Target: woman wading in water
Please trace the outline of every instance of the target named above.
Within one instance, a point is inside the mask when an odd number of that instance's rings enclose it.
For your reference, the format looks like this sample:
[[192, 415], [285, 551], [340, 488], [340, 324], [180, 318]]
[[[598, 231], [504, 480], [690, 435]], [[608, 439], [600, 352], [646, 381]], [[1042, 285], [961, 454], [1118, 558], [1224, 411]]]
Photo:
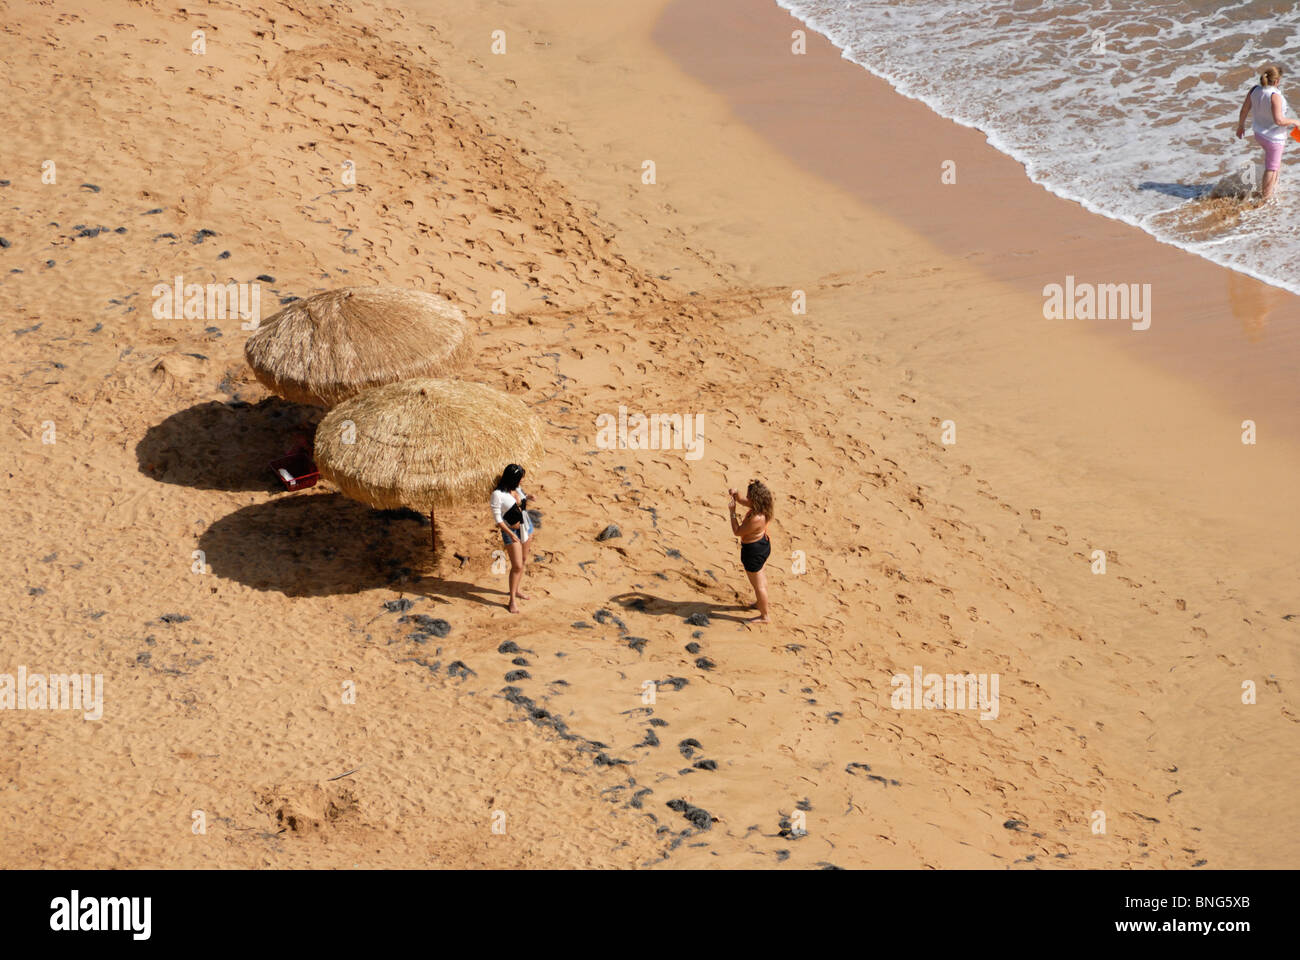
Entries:
[[[770, 623], [766, 578], [763, 568], [771, 552], [771, 542], [766, 530], [773, 517], [773, 498], [771, 493], [761, 481], [754, 480], [749, 483], [746, 493], [743, 497], [734, 489], [729, 490], [729, 508], [732, 533], [741, 539], [741, 561], [751, 585], [755, 592], [759, 616], [750, 621], [756, 623]], [[748, 511], [742, 521], [736, 518], [737, 503], [747, 507]]]
[[1291, 132], [1300, 122], [1286, 117], [1287, 104], [1280, 90], [1282, 71], [1276, 65], [1265, 68], [1259, 79], [1259, 83], [1250, 90], [1240, 111], [1237, 135], [1239, 139], [1244, 138], [1246, 117], [1251, 117], [1254, 138], [1264, 151], [1265, 169], [1262, 185], [1262, 197], [1265, 202], [1272, 198], [1279, 178], [1283, 152]]

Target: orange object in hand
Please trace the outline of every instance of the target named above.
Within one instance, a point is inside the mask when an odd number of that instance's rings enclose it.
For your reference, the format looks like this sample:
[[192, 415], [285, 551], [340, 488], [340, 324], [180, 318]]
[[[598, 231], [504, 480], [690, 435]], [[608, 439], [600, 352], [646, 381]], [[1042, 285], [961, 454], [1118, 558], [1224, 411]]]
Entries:
[[1292, 127], [1290, 137], [1300, 143], [1300, 127]]

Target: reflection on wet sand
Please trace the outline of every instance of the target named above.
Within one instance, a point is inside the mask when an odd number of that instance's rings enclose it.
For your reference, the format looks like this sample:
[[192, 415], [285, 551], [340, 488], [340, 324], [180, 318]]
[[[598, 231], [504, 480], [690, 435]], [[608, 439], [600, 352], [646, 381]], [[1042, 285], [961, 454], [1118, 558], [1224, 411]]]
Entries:
[[1269, 316], [1280, 305], [1291, 297], [1286, 291], [1233, 271], [1227, 271], [1228, 296], [1234, 317], [1241, 323], [1242, 328], [1250, 342], [1258, 342], [1263, 339]]

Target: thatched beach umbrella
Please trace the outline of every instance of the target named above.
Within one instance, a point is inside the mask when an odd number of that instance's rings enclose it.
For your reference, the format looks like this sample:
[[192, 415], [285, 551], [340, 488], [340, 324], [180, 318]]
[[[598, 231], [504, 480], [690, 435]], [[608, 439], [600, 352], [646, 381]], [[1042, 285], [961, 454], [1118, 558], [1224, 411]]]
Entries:
[[459, 367], [469, 355], [470, 327], [462, 312], [447, 300], [429, 293], [392, 286], [339, 288], [296, 301], [261, 323], [245, 344], [245, 358], [260, 382], [274, 393], [293, 402], [332, 406], [366, 389], [414, 377], [444, 376]]
[[520, 400], [478, 383], [432, 379], [414, 379], [370, 389], [334, 407], [321, 422], [316, 432], [315, 461], [322, 476], [337, 485], [346, 496], [380, 509], [406, 507], [430, 514], [431, 543], [437, 550], [435, 509], [471, 503], [485, 507], [494, 481], [508, 463], [534, 464], [542, 455], [540, 422]]

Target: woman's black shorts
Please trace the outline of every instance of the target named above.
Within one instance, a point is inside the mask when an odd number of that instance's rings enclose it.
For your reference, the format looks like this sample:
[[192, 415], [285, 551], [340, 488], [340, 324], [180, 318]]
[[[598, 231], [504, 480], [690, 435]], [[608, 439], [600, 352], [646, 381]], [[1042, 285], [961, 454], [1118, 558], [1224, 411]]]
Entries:
[[761, 540], [741, 545], [741, 561], [745, 570], [752, 573], [760, 571], [768, 560], [771, 550], [770, 540], [766, 534]]

